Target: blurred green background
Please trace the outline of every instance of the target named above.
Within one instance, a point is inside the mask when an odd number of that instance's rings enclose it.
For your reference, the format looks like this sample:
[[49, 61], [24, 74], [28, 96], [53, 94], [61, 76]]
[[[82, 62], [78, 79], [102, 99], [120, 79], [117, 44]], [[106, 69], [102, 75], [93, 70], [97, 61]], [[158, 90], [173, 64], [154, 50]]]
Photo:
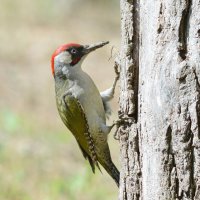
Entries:
[[[113, 58], [119, 49], [120, 37], [120, 23], [119, 4], [118, 0], [0, 0], [0, 96], [0, 200], [103, 200], [117, 199], [118, 190], [114, 182], [104, 170], [102, 175], [99, 171], [93, 175], [87, 162], [83, 158], [81, 153], [74, 139], [61, 121], [57, 112], [54, 94], [54, 82], [50, 68], [50, 58], [53, 51], [61, 44], [71, 42], [75, 42], [83, 44], [88, 44], [104, 40], [109, 40], [110, 44], [92, 54], [85, 60], [83, 67], [93, 78], [100, 90], [107, 89], [112, 84], [114, 77], [113, 62], [114, 58], [110, 59], [111, 55], [111, 48], [114, 47]], [[118, 157], [119, 149], [118, 142], [114, 140], [111, 133], [109, 138], [113, 159], [119, 168]], [[112, 123], [112, 120], [116, 118], [118, 97], [111, 103], [114, 111], [114, 117], [107, 123]]]

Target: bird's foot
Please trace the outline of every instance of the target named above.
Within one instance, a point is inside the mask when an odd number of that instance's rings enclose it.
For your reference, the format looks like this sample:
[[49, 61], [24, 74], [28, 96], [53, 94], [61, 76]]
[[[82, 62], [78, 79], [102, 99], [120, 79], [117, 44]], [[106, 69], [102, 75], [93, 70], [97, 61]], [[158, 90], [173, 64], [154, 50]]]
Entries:
[[121, 125], [123, 122], [123, 120], [121, 119], [117, 119], [119, 120], [115, 120], [113, 123], [113, 126], [116, 126], [116, 129], [113, 136], [115, 138], [113, 139], [119, 140], [119, 129]]
[[135, 120], [131, 117], [127, 116], [118, 116], [121, 117], [117, 120], [113, 122], [113, 126], [116, 126], [116, 129], [113, 137], [115, 138], [113, 139], [119, 140], [120, 138], [120, 137], [119, 133], [122, 132], [123, 132], [123, 128], [125, 124], [128, 124], [132, 122], [133, 121]]
[[116, 81], [119, 80], [120, 75], [119, 68], [119, 64], [115, 61], [114, 69], [115, 71], [116, 76], [115, 79]]

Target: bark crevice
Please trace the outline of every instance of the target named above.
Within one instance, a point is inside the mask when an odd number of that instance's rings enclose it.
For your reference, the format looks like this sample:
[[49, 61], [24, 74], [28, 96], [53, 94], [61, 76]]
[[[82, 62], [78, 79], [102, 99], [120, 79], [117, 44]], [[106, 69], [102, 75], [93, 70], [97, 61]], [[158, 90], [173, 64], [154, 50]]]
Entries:
[[172, 129], [170, 124], [167, 128], [166, 134], [167, 152], [167, 156], [166, 167], [169, 168], [169, 186], [171, 193], [171, 199], [176, 199], [181, 200], [183, 195], [183, 193], [182, 191], [179, 195], [179, 179], [177, 175], [177, 168], [176, 164], [174, 151], [173, 148], [173, 140], [172, 136], [173, 134]]
[[187, 45], [187, 41], [189, 29], [189, 23], [190, 11], [192, 3], [192, 0], [185, 0], [185, 7], [182, 12], [181, 18], [179, 26], [178, 34], [179, 40], [179, 48], [178, 46], [179, 56], [184, 60], [185, 60], [187, 55], [188, 49]]

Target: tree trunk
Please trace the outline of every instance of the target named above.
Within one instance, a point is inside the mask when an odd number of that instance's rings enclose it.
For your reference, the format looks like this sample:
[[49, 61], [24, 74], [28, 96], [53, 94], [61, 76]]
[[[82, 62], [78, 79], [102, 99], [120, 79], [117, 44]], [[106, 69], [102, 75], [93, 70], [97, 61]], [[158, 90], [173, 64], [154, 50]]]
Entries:
[[200, 0], [147, 0], [121, 0], [121, 26], [122, 38], [120, 55], [119, 60], [120, 70], [120, 106], [119, 117], [123, 122], [119, 129], [121, 170], [119, 200], [126, 200], [200, 200], [200, 93], [200, 87], [199, 83], [200, 75]]

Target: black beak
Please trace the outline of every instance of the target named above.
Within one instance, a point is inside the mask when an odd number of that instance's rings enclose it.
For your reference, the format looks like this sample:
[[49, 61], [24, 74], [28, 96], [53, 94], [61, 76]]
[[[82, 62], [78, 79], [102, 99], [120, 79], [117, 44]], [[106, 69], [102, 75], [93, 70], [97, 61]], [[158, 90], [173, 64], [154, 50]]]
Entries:
[[95, 44], [89, 45], [84, 45], [83, 48], [83, 54], [86, 54], [84, 55], [88, 54], [93, 51], [104, 46], [105, 45], [109, 43], [109, 41], [105, 41], [107, 42], [100, 42]]

